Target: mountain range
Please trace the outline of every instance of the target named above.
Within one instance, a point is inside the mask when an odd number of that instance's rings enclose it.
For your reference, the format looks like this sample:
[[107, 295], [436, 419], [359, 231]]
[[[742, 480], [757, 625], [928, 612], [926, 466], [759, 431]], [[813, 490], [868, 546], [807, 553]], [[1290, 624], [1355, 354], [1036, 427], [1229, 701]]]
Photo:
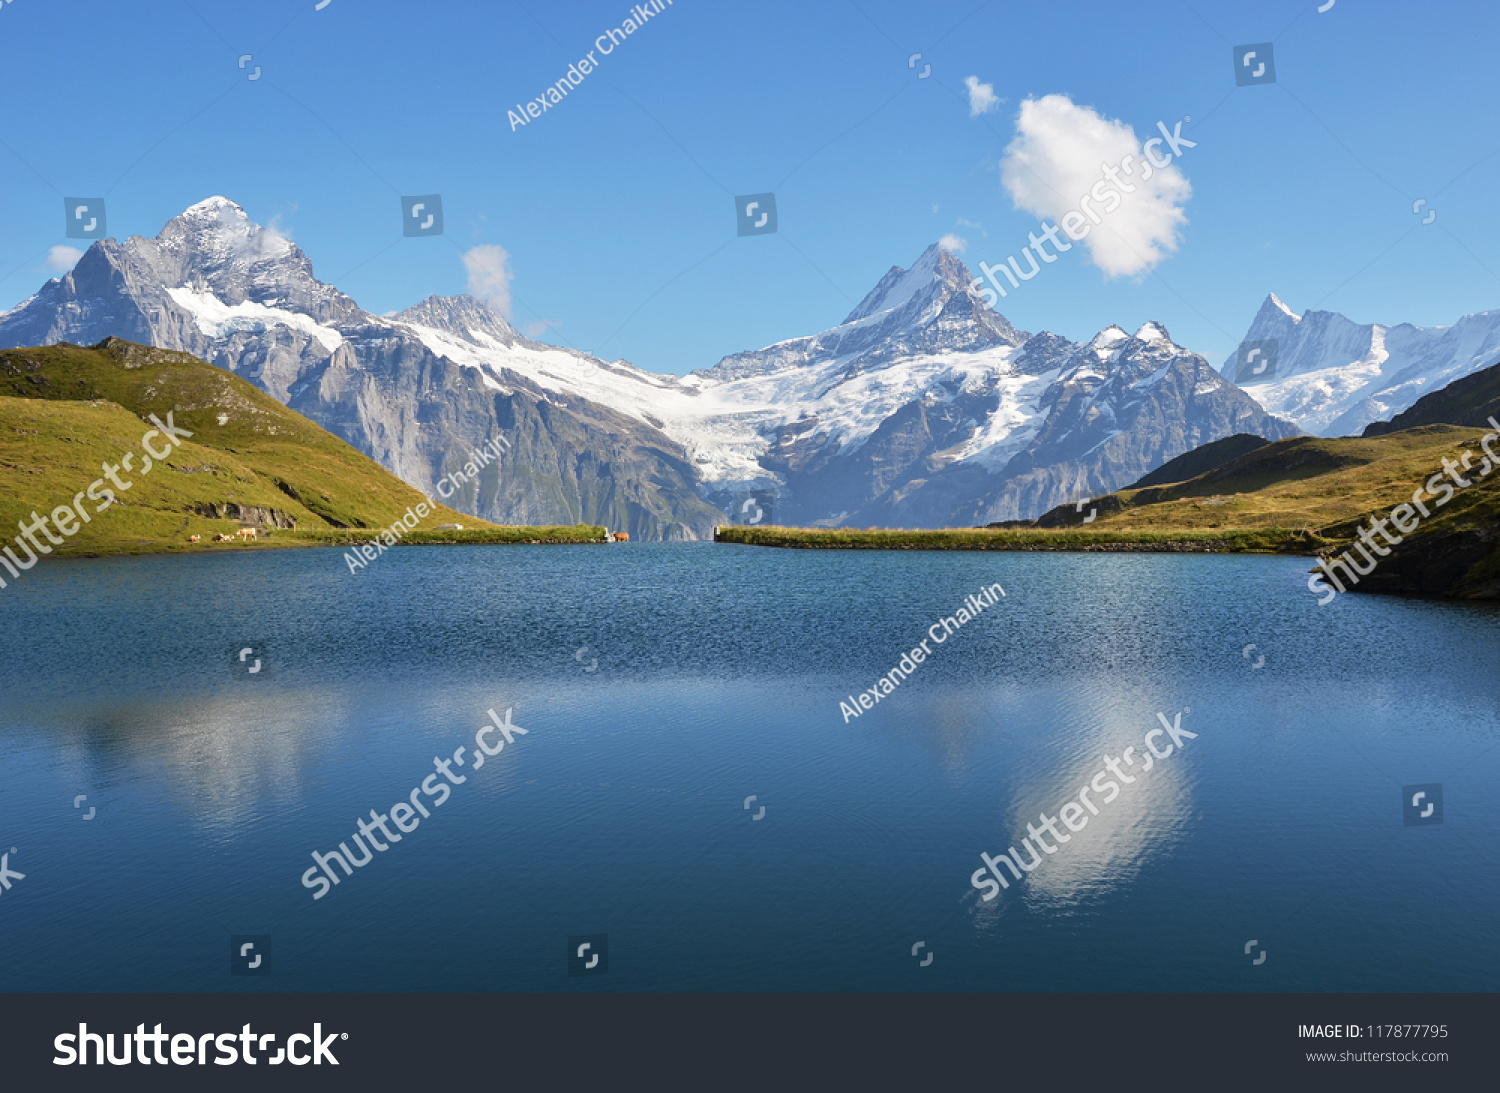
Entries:
[[[1443, 328], [1408, 325], [1358, 324], [1335, 312], [1309, 311], [1299, 316], [1272, 293], [1263, 303], [1242, 343], [1274, 343], [1276, 350], [1275, 374], [1266, 382], [1247, 387], [1247, 391], [1270, 412], [1293, 421], [1310, 434], [1332, 437], [1357, 435], [1371, 423], [1390, 418], [1412, 406], [1421, 397], [1500, 360], [1500, 310], [1470, 314]], [[1235, 375], [1239, 353], [1224, 365], [1224, 376]]]
[[933, 244], [909, 268], [893, 267], [841, 323], [823, 332], [732, 355], [686, 376], [659, 374], [526, 338], [485, 303], [468, 296], [430, 298], [396, 315], [376, 316], [316, 277], [302, 250], [217, 196], [185, 210], [154, 237], [96, 241], [71, 271], [0, 317], [0, 347], [95, 342], [113, 336], [192, 354], [236, 373], [425, 491], [484, 444], [505, 438], [507, 455], [449, 503], [498, 524], [601, 524], [643, 539], [705, 539], [749, 491], [772, 495], [776, 522], [824, 526], [970, 526], [1026, 517], [1123, 487], [1192, 449], [1240, 433], [1276, 440], [1323, 428], [1350, 415], [1306, 394], [1319, 384], [1350, 392], [1357, 372], [1388, 377], [1364, 403], [1387, 417], [1441, 382], [1406, 376], [1420, 362], [1388, 353], [1374, 364], [1359, 331], [1380, 331], [1381, 345], [1426, 345], [1424, 361], [1448, 348], [1444, 376], [1488, 350], [1478, 317], [1458, 336], [1390, 333], [1320, 312], [1297, 318], [1271, 297], [1250, 331], [1283, 341], [1276, 381], [1243, 390], [1151, 321], [1131, 333], [1112, 325], [1086, 343], [1021, 331], [982, 302], [962, 261]]

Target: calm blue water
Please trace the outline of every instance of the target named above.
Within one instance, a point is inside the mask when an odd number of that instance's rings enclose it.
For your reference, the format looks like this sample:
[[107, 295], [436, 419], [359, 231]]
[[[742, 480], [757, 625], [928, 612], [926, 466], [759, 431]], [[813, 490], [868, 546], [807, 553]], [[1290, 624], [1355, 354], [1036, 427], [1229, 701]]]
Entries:
[[[1306, 589], [1302, 558], [771, 551], [711, 544], [613, 547], [407, 548], [351, 576], [335, 551], [45, 563], [0, 594], [0, 850], [23, 877], [0, 895], [0, 972], [5, 990], [1500, 990], [1500, 610], [1430, 602], [1347, 597], [1322, 610]], [[982, 851], [1003, 852], [1129, 745], [1184, 708], [1183, 727], [1198, 732], [1019, 883], [986, 904], [969, 882]], [[529, 732], [467, 777], [422, 825], [317, 901], [299, 881], [313, 852], [351, 841], [357, 817], [389, 810], [477, 731], [492, 706]], [[998, 580], [1009, 595], [946, 642], [890, 698], [846, 725], [838, 701], [868, 688], [969, 593]], [[271, 935], [270, 976], [229, 975], [230, 935]], [[569, 978], [568, 936], [608, 934], [609, 974]], [[1442, 783], [1443, 824], [1403, 826], [1402, 786]], [[235, 678], [234, 652], [260, 645], [268, 675]]]

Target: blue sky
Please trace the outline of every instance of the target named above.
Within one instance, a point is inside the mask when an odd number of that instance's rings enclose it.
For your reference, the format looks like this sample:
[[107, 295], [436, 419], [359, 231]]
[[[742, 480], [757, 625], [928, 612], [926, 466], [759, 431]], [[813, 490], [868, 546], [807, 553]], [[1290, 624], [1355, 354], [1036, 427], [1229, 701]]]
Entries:
[[[0, 60], [7, 75], [0, 138], [0, 307], [14, 306], [48, 277], [48, 248], [64, 244], [62, 196], [107, 196], [110, 235], [156, 234], [167, 219], [210, 194], [230, 196], [262, 224], [273, 220], [310, 255], [316, 272], [377, 313], [467, 288], [464, 250], [495, 245], [507, 252], [513, 322], [551, 341], [675, 373], [836, 324], [892, 265], [909, 265], [927, 245], [950, 233], [964, 238], [970, 267], [1018, 253], [1039, 218], [1015, 207], [999, 172], [1023, 99], [1060, 94], [1147, 137], [1160, 119], [1199, 143], [1178, 164], [1192, 188], [1176, 250], [1145, 274], [1108, 279], [1077, 247], [999, 305], [1016, 326], [1085, 340], [1106, 325], [1163, 321], [1177, 342], [1219, 361], [1231, 352], [1269, 290], [1296, 309], [1336, 309], [1361, 322], [1448, 324], [1464, 313], [1500, 307], [1500, 224], [1491, 196], [1500, 150], [1491, 53], [1500, 25], [1496, 6], [1340, 0], [1321, 14], [1312, 0], [1127, 4], [1095, 2], [731, 3], [679, 0], [622, 43], [567, 99], [514, 132], [506, 112], [539, 95], [631, 11], [628, 2], [407, 4], [370, 0], [159, 3], [132, 5], [87, 0], [12, 0], [0, 10]], [[400, 196], [441, 193], [446, 237], [402, 239]], [[779, 233], [736, 238], [734, 195], [775, 191]], [[1232, 46], [1273, 41], [1276, 84], [1236, 88]], [[968, 76], [992, 86], [997, 108], [971, 117]]]

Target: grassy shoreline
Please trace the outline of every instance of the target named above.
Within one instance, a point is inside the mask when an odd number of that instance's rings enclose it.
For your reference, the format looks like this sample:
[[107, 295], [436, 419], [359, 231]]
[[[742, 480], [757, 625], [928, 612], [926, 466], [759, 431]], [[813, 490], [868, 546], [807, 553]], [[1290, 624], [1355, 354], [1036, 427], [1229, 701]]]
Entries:
[[725, 526], [716, 529], [715, 542], [794, 549], [1022, 551], [1178, 553], [1262, 553], [1312, 556], [1329, 542], [1315, 534], [1281, 528], [1236, 528], [1177, 532], [1092, 530], [1087, 528], [963, 529], [916, 530], [904, 529], [837, 529]]
[[[94, 542], [73, 545], [73, 549], [57, 548], [51, 557], [56, 559], [131, 556], [236, 553], [256, 551], [309, 548], [355, 549], [363, 545], [378, 546], [380, 529], [341, 529], [273, 530], [271, 534], [252, 542], [214, 543], [206, 540], [194, 544], [178, 538], [167, 540], [122, 540], [111, 543]], [[393, 546], [526, 545], [558, 545], [605, 544], [605, 530], [602, 526], [579, 525], [575, 526], [511, 526], [458, 531], [410, 531]]]

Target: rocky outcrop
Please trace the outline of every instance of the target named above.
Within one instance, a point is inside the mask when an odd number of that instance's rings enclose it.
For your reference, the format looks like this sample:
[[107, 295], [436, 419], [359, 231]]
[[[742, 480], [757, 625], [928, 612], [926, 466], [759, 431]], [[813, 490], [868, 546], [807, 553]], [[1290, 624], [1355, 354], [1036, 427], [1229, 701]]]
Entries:
[[291, 530], [297, 526], [295, 520], [287, 514], [273, 509], [257, 506], [246, 506], [231, 502], [223, 503], [199, 503], [190, 510], [198, 515], [213, 519], [224, 519], [236, 521], [242, 524]]

